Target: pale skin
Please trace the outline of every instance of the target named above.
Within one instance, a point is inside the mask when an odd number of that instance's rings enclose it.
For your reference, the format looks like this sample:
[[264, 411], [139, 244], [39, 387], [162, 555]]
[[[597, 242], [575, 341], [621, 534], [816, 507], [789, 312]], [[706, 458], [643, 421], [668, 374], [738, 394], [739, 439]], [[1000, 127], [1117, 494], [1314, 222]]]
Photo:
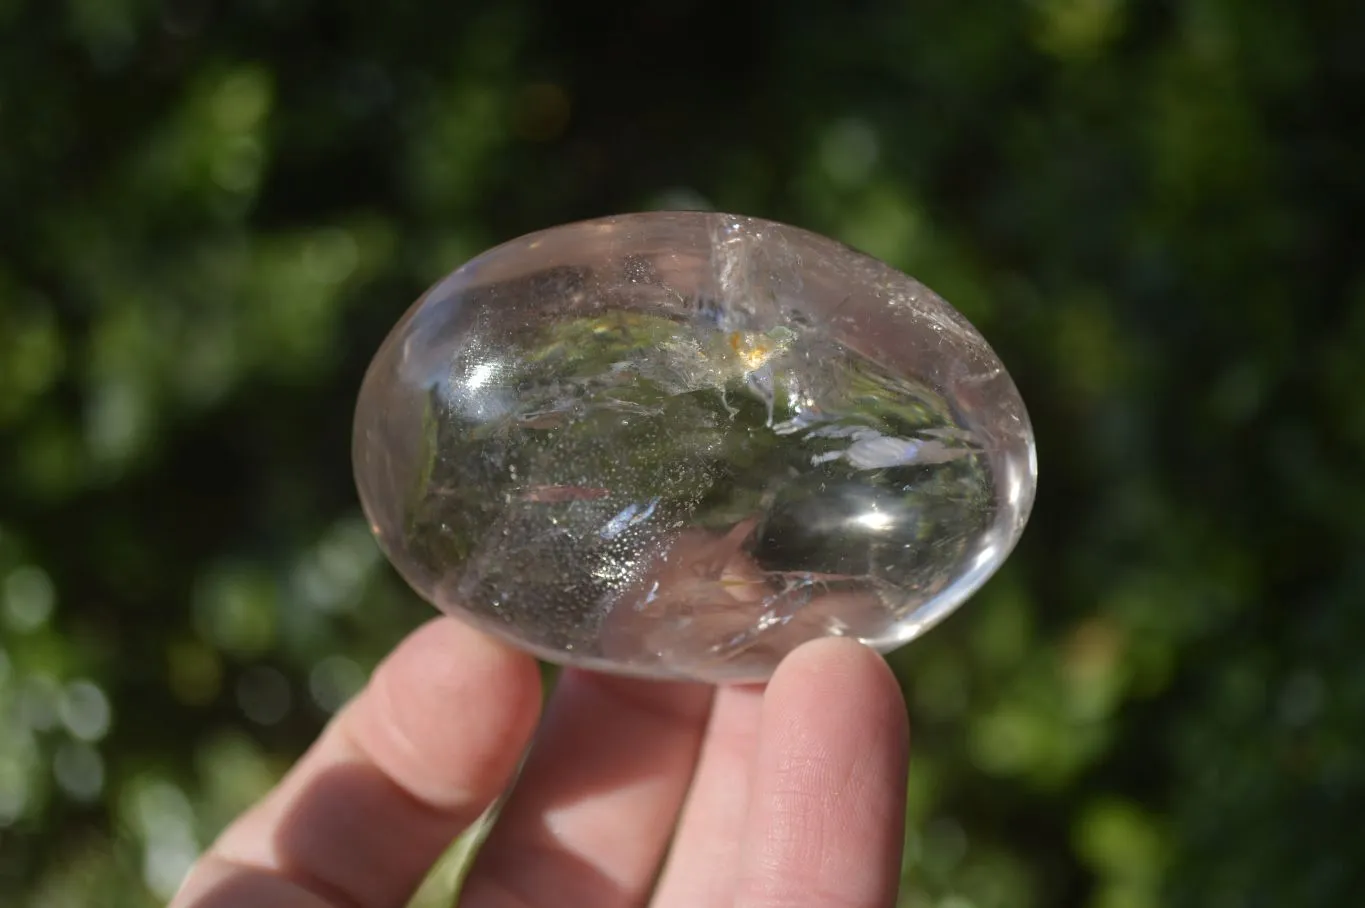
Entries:
[[404, 906], [437, 858], [506, 789], [527, 746], [532, 746], [524, 771], [470, 873], [459, 905], [472, 908], [893, 908], [902, 855], [908, 727], [900, 688], [880, 656], [851, 640], [827, 639], [804, 645], [785, 659], [767, 686], [723, 687], [647, 682], [567, 670], [541, 716], [541, 683], [533, 660], [446, 617], [421, 627], [395, 650], [279, 785], [223, 833], [190, 873], [172, 908], [397, 908]]

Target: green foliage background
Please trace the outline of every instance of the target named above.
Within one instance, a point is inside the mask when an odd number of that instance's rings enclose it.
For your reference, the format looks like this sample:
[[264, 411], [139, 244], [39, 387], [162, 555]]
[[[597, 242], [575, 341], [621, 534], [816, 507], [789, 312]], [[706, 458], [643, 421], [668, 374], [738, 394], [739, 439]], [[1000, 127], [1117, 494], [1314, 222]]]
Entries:
[[429, 613], [378, 558], [358, 514], [348, 464], [351, 409], [364, 365], [390, 326], [423, 288], [489, 244], [570, 219], [651, 207], [707, 206], [780, 219], [836, 236], [906, 269], [946, 295], [991, 339], [1031, 404], [1043, 477], [1034, 521], [1009, 565], [959, 616], [892, 659], [907, 689], [917, 733], [903, 906], [946, 908], [1351, 905], [1365, 886], [1365, 737], [1365, 470], [1365, 166], [1365, 4], [1250, 0], [1005, 0], [995, 3], [664, 0], [591, 4], [278, 0], [0, 0], [0, 902], [14, 906], [155, 905], [214, 832], [272, 782], [387, 648]]

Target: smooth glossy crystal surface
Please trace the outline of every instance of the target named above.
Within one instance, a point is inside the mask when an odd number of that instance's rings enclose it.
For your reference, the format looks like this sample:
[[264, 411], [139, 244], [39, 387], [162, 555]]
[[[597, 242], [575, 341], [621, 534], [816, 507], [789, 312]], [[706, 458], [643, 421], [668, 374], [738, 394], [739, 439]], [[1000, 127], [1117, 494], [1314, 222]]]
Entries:
[[961, 604], [1004, 560], [1024, 527], [1034, 497], [1036, 466], [1031, 428], [1016, 387], [987, 343], [957, 312], [917, 281], [831, 240], [777, 223], [722, 214], [685, 212], [627, 215], [560, 227], [514, 240], [481, 255], [432, 288], [402, 319], [378, 351], [359, 394], [353, 453], [361, 501], [383, 550], [410, 584], [438, 607], [552, 661], [623, 673], [721, 682], [764, 680], [784, 653], [816, 635], [848, 635], [887, 651], [919, 635]]

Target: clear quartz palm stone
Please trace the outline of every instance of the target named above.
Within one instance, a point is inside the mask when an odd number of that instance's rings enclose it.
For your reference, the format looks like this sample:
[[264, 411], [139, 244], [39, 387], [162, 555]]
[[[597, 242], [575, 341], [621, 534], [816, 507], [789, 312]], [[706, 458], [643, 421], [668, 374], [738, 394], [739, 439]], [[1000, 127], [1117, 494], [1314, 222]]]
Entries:
[[816, 636], [851, 636], [885, 652], [915, 638], [959, 606], [1001, 565], [1022, 531], [1035, 496], [1036, 462], [1030, 422], [1016, 387], [985, 339], [948, 304], [912, 278], [827, 238], [773, 222], [714, 213], [674, 212], [617, 216], [534, 233], [483, 253], [432, 288], [405, 314], [376, 354], [360, 391], [352, 450], [360, 497], [379, 544], [406, 580], [437, 607], [548, 661], [625, 674], [719, 682], [763, 681], [787, 652]]

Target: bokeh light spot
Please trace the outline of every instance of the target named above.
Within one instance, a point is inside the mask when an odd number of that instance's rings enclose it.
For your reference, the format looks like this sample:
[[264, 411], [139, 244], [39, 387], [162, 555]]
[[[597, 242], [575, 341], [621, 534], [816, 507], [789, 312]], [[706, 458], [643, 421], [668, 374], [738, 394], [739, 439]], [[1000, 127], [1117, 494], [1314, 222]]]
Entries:
[[335, 713], [363, 688], [367, 679], [366, 672], [353, 660], [337, 654], [320, 660], [313, 668], [309, 675], [309, 689], [316, 704], [325, 712]]
[[283, 720], [289, 712], [293, 700], [288, 679], [277, 669], [266, 666], [252, 666], [243, 672], [236, 686], [237, 703], [244, 713], [251, 721], [264, 725], [273, 725]]
[[26, 565], [11, 571], [4, 581], [0, 595], [3, 599], [4, 621], [10, 629], [22, 633], [35, 631], [47, 623], [54, 609], [56, 598], [55, 587], [46, 572], [34, 565]]
[[72, 799], [78, 801], [92, 801], [100, 795], [104, 787], [105, 775], [103, 760], [93, 747], [83, 742], [68, 741], [60, 745], [54, 754], [52, 767], [54, 776], [61, 789]]
[[112, 714], [109, 701], [102, 689], [90, 680], [80, 679], [68, 684], [63, 692], [59, 707], [60, 719], [72, 736], [82, 741], [93, 742], [100, 740], [109, 730]]

